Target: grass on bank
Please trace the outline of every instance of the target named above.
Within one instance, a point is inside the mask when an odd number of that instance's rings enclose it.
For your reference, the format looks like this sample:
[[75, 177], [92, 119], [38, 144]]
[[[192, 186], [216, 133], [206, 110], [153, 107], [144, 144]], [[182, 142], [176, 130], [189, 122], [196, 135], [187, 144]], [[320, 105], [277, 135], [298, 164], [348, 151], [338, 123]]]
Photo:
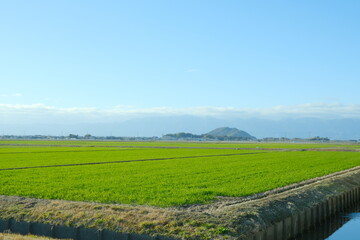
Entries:
[[0, 240], [57, 240], [53, 238], [41, 237], [33, 235], [24, 235], [14, 234], [4, 233], [0, 233]]

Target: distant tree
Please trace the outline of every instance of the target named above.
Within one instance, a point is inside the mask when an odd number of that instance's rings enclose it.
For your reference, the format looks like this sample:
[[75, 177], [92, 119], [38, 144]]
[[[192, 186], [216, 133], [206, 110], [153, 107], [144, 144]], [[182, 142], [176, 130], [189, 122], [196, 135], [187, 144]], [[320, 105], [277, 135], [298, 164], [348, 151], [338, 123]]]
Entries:
[[79, 136], [75, 134], [69, 134], [68, 138], [73, 139], [78, 139]]
[[327, 142], [331, 141], [330, 140], [330, 139], [326, 137], [321, 137], [318, 136], [311, 138], [308, 140], [312, 141]]
[[93, 136], [90, 134], [85, 134], [84, 138], [87, 139], [89, 139]]

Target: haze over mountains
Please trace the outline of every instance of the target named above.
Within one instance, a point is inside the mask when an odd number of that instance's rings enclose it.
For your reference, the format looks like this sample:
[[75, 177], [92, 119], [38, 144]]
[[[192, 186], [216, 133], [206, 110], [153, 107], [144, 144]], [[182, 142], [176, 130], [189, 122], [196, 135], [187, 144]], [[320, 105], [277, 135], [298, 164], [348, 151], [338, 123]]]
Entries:
[[67, 135], [71, 133], [83, 135], [89, 133], [95, 136], [143, 136], [147, 137], [156, 136], [161, 136], [168, 133], [185, 132], [190, 132], [194, 134], [201, 134], [210, 131], [219, 127], [227, 126], [237, 128], [245, 131], [257, 138], [273, 137], [302, 138], [307, 138], [316, 136], [327, 137], [334, 140], [339, 140], [360, 139], [360, 119], [350, 118], [335, 119], [303, 118], [274, 120], [257, 118], [242, 119], [240, 118], [226, 118], [226, 119], [211, 117], [189, 116], [164, 116], [162, 117], [145, 117], [110, 123], [78, 123], [74, 124], [64, 123], [50, 123], [46, 124], [42, 123], [22, 124], [0, 123], [0, 135], [31, 135], [35, 134], [50, 135]]

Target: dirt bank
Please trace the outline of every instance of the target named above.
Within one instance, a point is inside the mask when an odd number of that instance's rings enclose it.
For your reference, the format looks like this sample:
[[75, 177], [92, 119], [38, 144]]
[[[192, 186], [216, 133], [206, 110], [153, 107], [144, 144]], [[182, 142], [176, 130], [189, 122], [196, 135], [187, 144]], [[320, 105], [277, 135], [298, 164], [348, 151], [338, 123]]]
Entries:
[[0, 233], [0, 240], [56, 240], [58, 239], [50, 238], [41, 237], [30, 235], [24, 236], [16, 234], [14, 234]]

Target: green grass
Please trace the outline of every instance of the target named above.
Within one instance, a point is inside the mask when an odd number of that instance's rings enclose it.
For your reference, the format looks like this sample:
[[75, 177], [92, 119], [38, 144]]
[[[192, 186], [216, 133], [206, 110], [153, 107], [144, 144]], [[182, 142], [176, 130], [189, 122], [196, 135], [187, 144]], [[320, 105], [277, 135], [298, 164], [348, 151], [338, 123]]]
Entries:
[[[210, 202], [218, 196], [244, 196], [261, 192], [360, 165], [360, 154], [356, 152], [272, 152], [249, 155], [178, 159], [156, 161], [131, 162], [65, 167], [42, 168], [0, 171], [0, 195], [13, 195], [52, 199], [60, 199], [82, 201], [92, 201], [108, 203], [120, 203], [162, 206], [169, 206]], [[40, 147], [32, 148], [1, 147], [0, 152], [0, 168], [12, 166], [27, 166], [48, 165], [62, 163], [101, 161], [117, 161], [121, 160], [162, 157], [200, 156], [204, 155], [246, 152], [237, 150], [203, 149], [146, 149], [84, 148]]]
[[58, 165], [69, 164], [88, 163], [103, 162], [126, 161], [150, 159], [169, 158], [183, 157], [230, 154], [241, 154], [251, 152], [260, 152], [255, 150], [247, 151], [243, 150], [213, 149], [165, 149], [143, 148], [133, 148], [89, 147], [16, 147], [4, 148], [0, 148], [0, 169], [9, 168], [30, 167], [37, 166]]
[[38, 236], [32, 235], [24, 235], [9, 233], [0, 233], [0, 240], [57, 240], [54, 238], [50, 238]]

